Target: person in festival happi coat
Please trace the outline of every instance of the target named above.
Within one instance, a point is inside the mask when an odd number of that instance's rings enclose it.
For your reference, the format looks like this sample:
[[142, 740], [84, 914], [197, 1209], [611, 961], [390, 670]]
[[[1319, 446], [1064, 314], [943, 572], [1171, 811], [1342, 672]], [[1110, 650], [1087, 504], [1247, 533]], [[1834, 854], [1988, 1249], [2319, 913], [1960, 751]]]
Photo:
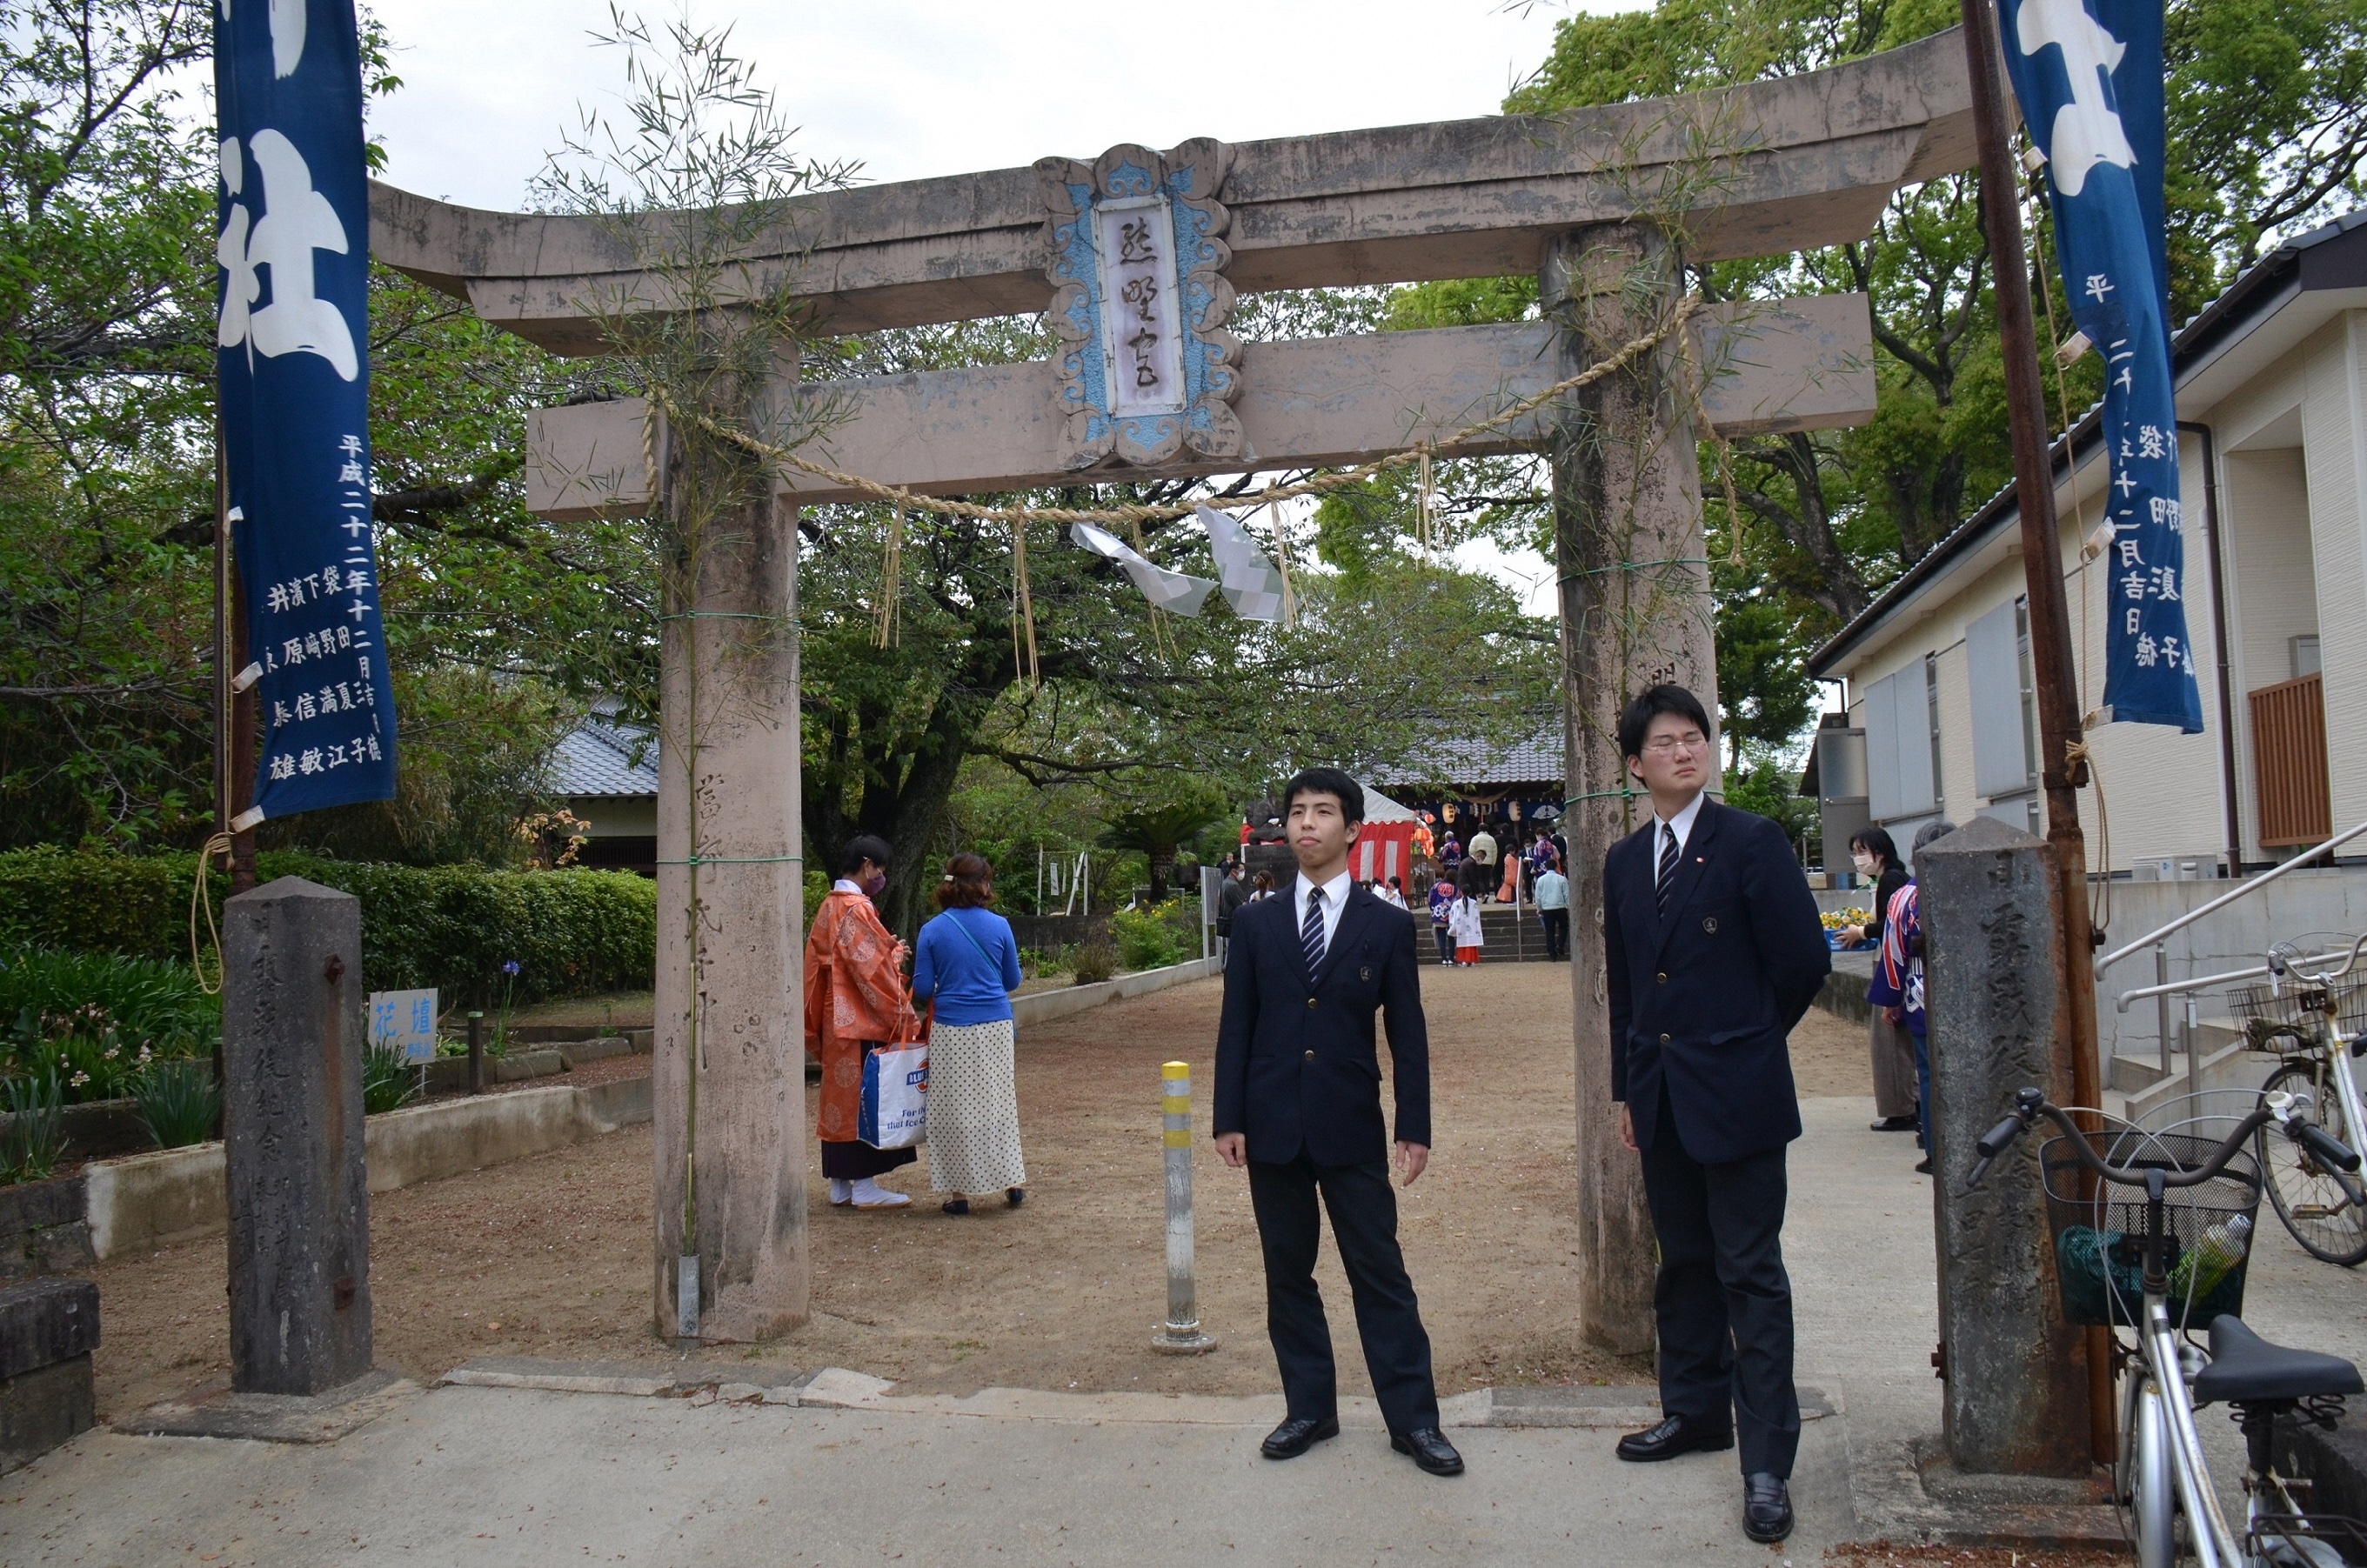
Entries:
[[882, 922], [872, 900], [885, 886], [890, 848], [875, 835], [852, 838], [839, 856], [837, 879], [813, 919], [806, 950], [804, 977], [806, 1049], [823, 1067], [817, 1130], [832, 1203], [866, 1210], [909, 1206], [909, 1195], [878, 1187], [877, 1178], [918, 1157], [912, 1148], [882, 1150], [858, 1139], [864, 1059], [872, 1048], [889, 1042], [918, 1038], [918, 1025], [900, 974], [905, 949]]

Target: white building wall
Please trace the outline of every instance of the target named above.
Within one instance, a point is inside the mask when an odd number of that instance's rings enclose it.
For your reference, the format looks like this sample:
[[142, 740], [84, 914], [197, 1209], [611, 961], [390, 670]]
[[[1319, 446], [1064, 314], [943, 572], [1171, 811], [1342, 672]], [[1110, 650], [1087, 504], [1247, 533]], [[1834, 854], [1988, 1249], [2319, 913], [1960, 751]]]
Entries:
[[[2367, 819], [2367, 310], [2349, 310], [2191, 417], [2212, 425], [2220, 442], [2220, 508], [2238, 810], [2248, 860], [2272, 858], [2259, 847], [2246, 694], [2292, 677], [2290, 637], [2314, 632], [2321, 637], [2336, 829]], [[2205, 728], [2193, 737], [2158, 727], [2103, 725], [2089, 736], [2111, 828], [2108, 862], [2092, 790], [2080, 793], [2091, 868], [2128, 872], [2139, 859], [2223, 855], [2226, 812], [2202, 444], [2197, 437], [2180, 436], [2186, 563], [2183, 601]], [[1972, 620], [2024, 591], [2019, 555], [2002, 540], [1990, 543], [1897, 614], [1842, 666], [1854, 697], [1873, 683], [1939, 652], [1943, 726], [1941, 782], [1947, 815], [1961, 822], [1988, 802], [1974, 795], [1965, 632]], [[2058, 491], [2062, 553], [2083, 713], [2101, 706], [2109, 581], [2079, 561], [2080, 536], [2102, 522], [2106, 465], [2092, 458], [2078, 475], [2080, 498]], [[1863, 705], [1852, 701], [1852, 721], [1863, 723]]]
[[2291, 638], [2318, 631], [2307, 487], [2301, 446], [2231, 451], [2223, 456], [2222, 517], [2234, 667], [2231, 673], [2237, 745], [2237, 769], [2245, 855], [2255, 862], [2277, 857], [2259, 843], [2258, 802], [2248, 693], [2292, 677]]
[[[2217, 743], [2208, 577], [2199, 526], [2190, 543], [2191, 569], [2202, 572], [2187, 597], [2187, 613], [2205, 701], [2206, 730], [2192, 738], [2154, 727], [2104, 726], [2089, 738], [2096, 771], [2102, 779], [2112, 869], [2126, 872], [2142, 856], [2211, 856], [2224, 842]], [[1970, 621], [2027, 591], [2019, 555], [2005, 558], [1865, 659], [1851, 674], [1853, 694], [1896, 671], [1914, 671], [1928, 652], [1940, 653], [1943, 810], [1961, 825], [1989, 801], [1974, 793], [1971, 707], [1964, 633]], [[2084, 712], [2101, 702], [2106, 583], [2101, 570], [2084, 570], [2078, 560], [2078, 517], [2067, 491], [2060, 494], [2066, 581]], [[2105, 866], [2094, 791], [2082, 791], [2082, 819], [2091, 870]], [[2082, 510], [2090, 526], [2101, 520], [2101, 504], [2091, 496]], [[1863, 723], [1862, 708], [1852, 708], [1853, 722]], [[2083, 471], [2083, 489], [2096, 481]]]
[[2339, 318], [2310, 344], [2303, 410], [2304, 446], [2316, 581], [2317, 618], [2324, 668], [2333, 825], [2337, 830], [2367, 818], [2367, 536], [2362, 536], [2362, 475], [2367, 473], [2367, 376], [2362, 373], [2362, 353], [2367, 353], [2367, 311], [2353, 310]]
[[1940, 650], [1938, 668], [1941, 729], [1940, 765], [1941, 810], [1960, 825], [1971, 818], [1976, 806], [1972, 715], [1968, 677], [1968, 661], [1962, 626], [1958, 626], [1950, 643]]

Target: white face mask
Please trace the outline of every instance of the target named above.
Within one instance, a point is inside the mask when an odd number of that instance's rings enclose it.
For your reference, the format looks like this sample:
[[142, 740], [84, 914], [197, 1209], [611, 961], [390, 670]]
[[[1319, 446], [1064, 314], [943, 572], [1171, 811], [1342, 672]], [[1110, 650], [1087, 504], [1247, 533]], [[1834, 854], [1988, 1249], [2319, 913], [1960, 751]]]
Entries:
[[1852, 860], [1856, 869], [1862, 872], [1871, 871], [1874, 862], [1874, 857], [1866, 852], [1860, 851], [1852, 852]]

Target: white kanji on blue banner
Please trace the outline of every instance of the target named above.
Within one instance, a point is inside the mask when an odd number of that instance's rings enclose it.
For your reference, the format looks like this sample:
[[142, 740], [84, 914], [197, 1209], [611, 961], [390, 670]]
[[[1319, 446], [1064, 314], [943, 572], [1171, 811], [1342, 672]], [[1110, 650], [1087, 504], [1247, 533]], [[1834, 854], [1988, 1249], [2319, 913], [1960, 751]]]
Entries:
[[2185, 572], [2174, 393], [2170, 374], [2163, 203], [2164, 127], [2161, 0], [1999, 0], [2006, 62], [2032, 138], [2046, 158], [2064, 280], [2076, 323], [2104, 357], [2107, 377], [2102, 423], [2111, 474], [2108, 506], [2113, 542], [2105, 562], [2109, 607], [2103, 703], [2108, 720], [2173, 726], [2190, 734], [2203, 730], [2201, 699], [2184, 610]]
[[377, 591], [368, 440], [367, 289], [368, 209], [357, 36], [351, 0], [216, 0], [215, 49], [220, 154], [218, 358], [229, 510], [266, 738], [254, 803], [255, 819], [391, 796], [395, 791], [395, 724]]

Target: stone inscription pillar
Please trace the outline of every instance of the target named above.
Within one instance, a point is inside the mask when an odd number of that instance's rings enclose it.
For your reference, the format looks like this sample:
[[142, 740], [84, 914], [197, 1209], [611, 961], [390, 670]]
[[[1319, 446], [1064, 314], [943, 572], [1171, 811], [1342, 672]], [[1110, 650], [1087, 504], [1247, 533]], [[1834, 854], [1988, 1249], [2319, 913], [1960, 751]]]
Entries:
[[365, 998], [362, 987], [360, 906], [357, 897], [294, 876], [228, 898], [224, 908], [224, 1091], [229, 1244], [229, 1313], [233, 1388], [238, 1392], [313, 1396], [368, 1372], [372, 1351], [362, 1085]]
[[2036, 1149], [2056, 1129], [2044, 1122], [1993, 1167], [1978, 1191], [1965, 1189], [1977, 1140], [2006, 1112], [2017, 1089], [2037, 1086], [2056, 1104], [2070, 1104], [2074, 1089], [2056, 953], [2061, 929], [2054, 852], [2046, 841], [1988, 818], [1976, 818], [1918, 855], [1920, 919], [1925, 931], [1939, 1302], [1945, 1383], [1943, 1428], [1950, 1456], [1966, 1472], [2085, 1477], [2090, 1467], [2084, 1335], [2063, 1318]]
[[659, 820], [659, 921], [653, 1077], [656, 1324], [671, 1338], [677, 1324], [675, 1278], [685, 1231], [686, 1172], [696, 1169], [694, 1247], [700, 1259], [701, 1339], [715, 1342], [755, 1341], [798, 1326], [809, 1314], [801, 970], [803, 936], [794, 508], [768, 499], [713, 521], [690, 605], [669, 604], [663, 645]]
[[[1714, 720], [1717, 712], [1713, 630], [1692, 401], [1683, 388], [1681, 358], [1673, 343], [1647, 363], [1583, 388], [1551, 448], [1560, 611], [1572, 915], [1582, 1330], [1588, 1341], [1622, 1354], [1647, 1354], [1654, 1345], [1652, 1302], [1656, 1253], [1637, 1157], [1620, 1145], [1611, 1092], [1602, 919], [1603, 856], [1610, 844], [1648, 817], [1648, 801], [1621, 797], [1628, 782], [1614, 734], [1625, 701], [1647, 684], [1674, 681], [1694, 691]], [[1614, 353], [1674, 305], [1681, 285], [1676, 258], [1657, 231], [1630, 223], [1574, 230], [1547, 245], [1539, 279], [1544, 311], [1558, 324], [1563, 377]]]

